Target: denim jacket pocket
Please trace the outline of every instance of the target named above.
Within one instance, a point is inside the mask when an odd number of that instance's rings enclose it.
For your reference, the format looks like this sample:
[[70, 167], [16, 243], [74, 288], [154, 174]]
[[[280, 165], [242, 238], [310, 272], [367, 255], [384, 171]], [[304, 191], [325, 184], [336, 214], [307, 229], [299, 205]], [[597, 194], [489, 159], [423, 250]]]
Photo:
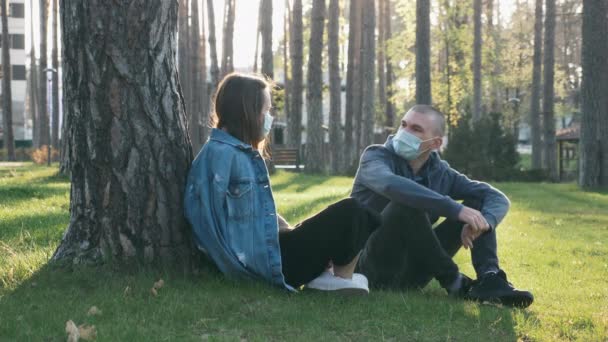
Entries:
[[227, 203], [228, 217], [233, 218], [238, 218], [240, 219], [248, 217], [252, 215], [252, 207], [253, 203], [252, 198], [252, 181], [238, 181], [236, 182], [231, 182], [228, 186], [226, 199]]

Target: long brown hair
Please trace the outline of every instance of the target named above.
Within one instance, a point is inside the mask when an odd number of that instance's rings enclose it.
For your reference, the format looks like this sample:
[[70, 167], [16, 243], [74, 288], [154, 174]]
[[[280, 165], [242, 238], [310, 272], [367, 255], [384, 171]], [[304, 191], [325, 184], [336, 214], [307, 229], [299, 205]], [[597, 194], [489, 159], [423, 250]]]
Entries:
[[212, 127], [220, 129], [224, 129], [231, 135], [245, 143], [250, 144], [253, 148], [257, 148], [263, 156], [266, 156], [265, 145], [266, 138], [262, 135], [264, 121], [260, 114], [261, 114], [264, 104], [264, 89], [272, 90], [272, 84], [268, 81], [261, 77], [236, 73], [231, 73], [223, 78], [219, 85], [214, 97], [213, 112], [211, 118]]

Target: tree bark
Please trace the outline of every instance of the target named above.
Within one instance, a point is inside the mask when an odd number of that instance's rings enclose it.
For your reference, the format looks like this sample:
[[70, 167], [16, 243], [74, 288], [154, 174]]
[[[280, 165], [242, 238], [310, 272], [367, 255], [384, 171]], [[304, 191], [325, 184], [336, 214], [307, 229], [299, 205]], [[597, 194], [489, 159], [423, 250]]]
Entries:
[[190, 79], [192, 75], [191, 73], [189, 53], [190, 46], [189, 45], [189, 19], [188, 6], [189, 0], [179, 0], [178, 17], [178, 63], [180, 84], [184, 98], [184, 103], [186, 110], [186, 115], [189, 116], [191, 112], [191, 105], [189, 101], [192, 98], [191, 93], [191, 84]]
[[363, 11], [362, 32], [362, 53], [361, 57], [362, 77], [362, 105], [361, 103], [363, 124], [361, 134], [361, 144], [358, 153], [361, 154], [364, 149], [373, 143], [374, 133], [375, 111], [375, 39], [376, 17], [375, 0], [366, 0]]
[[555, 0], [546, 0], [545, 34], [544, 39], [544, 80], [543, 103], [544, 148], [545, 154], [545, 168], [548, 172], [551, 179], [557, 182], [557, 156], [555, 134], [554, 103], [554, 66], [555, 62], [554, 57], [555, 25]]
[[542, 154], [540, 112], [541, 71], [542, 67], [542, 22], [543, 0], [535, 0], [535, 13], [534, 36], [533, 72], [532, 77], [531, 102], [530, 118], [532, 149], [532, 169], [541, 169], [542, 165]]
[[289, 0], [285, 0], [285, 11], [283, 27], [284, 40], [283, 45], [283, 62], [284, 84], [284, 116], [286, 121], [290, 120], [289, 119], [290, 111], [290, 92], [291, 90], [289, 72], [289, 51], [288, 44], [291, 44], [291, 38], [289, 32], [291, 27], [290, 8]]
[[474, 41], [473, 64], [473, 112], [472, 121], [478, 121], [481, 117], [481, 78], [481, 65], [482, 61], [481, 50], [482, 39], [481, 32], [481, 13], [482, 7], [481, 0], [474, 0]]
[[58, 54], [58, 32], [59, 28], [58, 19], [58, 10], [59, 0], [53, 0], [53, 13], [52, 42], [52, 68], [56, 71], [53, 73], [52, 90], [52, 147], [55, 149], [59, 149], [59, 113], [59, 90], [58, 73], [59, 69]]
[[[205, 7], [203, 2], [202, 5], [201, 27], [202, 35], [200, 38], [199, 43], [200, 72], [200, 97], [201, 95], [200, 104], [199, 136], [201, 144], [204, 144], [207, 140], [209, 134], [208, 130], [209, 124], [209, 119], [210, 101], [208, 84], [207, 63], [206, 33], [205, 28]], [[193, 150], [196, 152], [199, 150]]]
[[385, 71], [386, 63], [386, 26], [385, 21], [387, 20], [385, 12], [386, 8], [385, 3], [390, 0], [378, 0], [378, 27], [377, 25], [378, 32], [378, 48], [376, 49], [377, 55], [376, 62], [377, 60], [378, 86], [378, 110], [381, 114], [386, 112], [386, 104], [387, 100], [386, 91], [386, 75]]
[[217, 52], [216, 40], [215, 29], [215, 20], [213, 0], [207, 0], [208, 20], [208, 24], [209, 36], [208, 40], [210, 49], [210, 72], [212, 88], [212, 95], [217, 87], [219, 81], [219, 70]]
[[[390, 55], [387, 53], [385, 53], [386, 59], [386, 81], [387, 97], [385, 107], [386, 114], [386, 118], [385, 127], [393, 127], [395, 123], [395, 107], [392, 100], [393, 94], [394, 96], [393, 84], [395, 76], [394, 75], [392, 61]], [[391, 0], [384, 0], [385, 10], [384, 8], [385, 40], [384, 47], [388, 49], [387, 43], [392, 37], [392, 30], [391, 26], [392, 22], [391, 17], [391, 8], [390, 6]]]
[[260, 28], [262, 40], [262, 73], [271, 79], [274, 78], [273, 56], [272, 43], [272, 33], [273, 29], [272, 24], [273, 9], [272, 4], [272, 0], [261, 0], [261, 6], [264, 5], [262, 10], [263, 14], [261, 23]]
[[309, 44], [309, 50], [306, 99], [307, 99], [307, 122], [306, 161], [305, 171], [308, 173], [318, 173], [323, 171], [324, 167], [323, 148], [324, 139], [322, 104], [322, 64], [323, 36], [325, 16], [325, 0], [313, 0], [313, 6], [311, 12], [311, 28]]
[[190, 111], [188, 112], [189, 124], [189, 133], [192, 146], [194, 151], [198, 151], [202, 145], [202, 141], [200, 135], [200, 113], [201, 111], [200, 100], [203, 95], [200, 90], [201, 76], [199, 49], [200, 49], [200, 40], [198, 0], [190, 0], [190, 14], [189, 47], [188, 51], [189, 59], [190, 75], [189, 79], [190, 83], [190, 99], [185, 99], [190, 105]]
[[581, 187], [591, 190], [608, 187], [608, 97], [606, 93], [608, 86], [608, 41], [608, 23], [607, 19], [608, 11], [608, 5], [605, 0], [584, 0], [583, 4], [582, 45], [582, 60], [583, 78], [581, 90], [582, 102], [582, 115], [580, 145], [580, 165], [579, 182]]
[[2, 14], [2, 68], [3, 72], [2, 79], [2, 101], [3, 123], [3, 140], [4, 148], [7, 152], [6, 156], [8, 161], [12, 161], [16, 160], [12, 118], [12, 98], [11, 79], [12, 81], [10, 54], [10, 38], [8, 26], [8, 17], [7, 13], [8, 7], [6, 0], [1, 0], [0, 3]]
[[303, 92], [303, 41], [302, 0], [294, 0], [292, 13], [291, 42], [292, 77], [291, 88], [292, 92], [291, 97], [291, 110], [287, 125], [287, 134], [289, 145], [293, 148], [300, 148], [302, 140], [302, 114]]
[[329, 129], [329, 141], [330, 147], [331, 169], [333, 174], [337, 174], [341, 172], [342, 164], [343, 146], [341, 132], [341, 87], [339, 57], [339, 27], [340, 13], [338, 0], [330, 0], [329, 4], [328, 21], [328, 54], [329, 76], [330, 106]]
[[39, 126], [40, 124], [39, 133], [39, 144], [49, 146], [50, 142], [50, 132], [48, 111], [47, 98], [47, 77], [46, 73], [47, 65], [47, 34], [48, 12], [48, 0], [40, 0], [39, 4], [40, 20], [40, 58], [39, 91]]
[[349, 18], [348, 66], [347, 71], [345, 115], [344, 145], [345, 167], [351, 169], [357, 161], [356, 151], [358, 151], [357, 144], [359, 135], [358, 130], [359, 126], [357, 120], [361, 111], [360, 86], [360, 64], [362, 5], [362, 0], [354, 0], [350, 1]]
[[226, 75], [234, 71], [233, 60], [233, 36], [234, 30], [235, 12], [235, 8], [236, 0], [226, 0], [225, 13], [224, 31], [223, 35], [222, 56], [221, 76], [222, 78]]
[[416, 104], [432, 104], [431, 85], [430, 60], [430, 0], [417, 0], [416, 3]]
[[110, 261], [126, 264], [170, 265], [188, 271], [192, 265], [193, 249], [188, 225], [183, 215], [183, 192], [192, 154], [184, 105], [179, 83], [176, 62], [177, 1], [152, 0], [115, 3], [104, 0], [62, 0], [61, 13], [64, 48], [63, 60], [65, 97], [64, 106], [70, 114], [68, 133], [72, 180], [69, 226], [52, 258], [54, 262], [91, 263]]

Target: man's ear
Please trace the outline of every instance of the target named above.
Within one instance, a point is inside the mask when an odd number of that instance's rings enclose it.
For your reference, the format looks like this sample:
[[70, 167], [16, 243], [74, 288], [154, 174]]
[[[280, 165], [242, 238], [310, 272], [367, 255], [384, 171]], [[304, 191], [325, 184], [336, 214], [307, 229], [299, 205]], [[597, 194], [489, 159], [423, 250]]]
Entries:
[[437, 138], [433, 140], [433, 143], [431, 149], [435, 150], [439, 150], [443, 144], [443, 138], [441, 137], [437, 137]]

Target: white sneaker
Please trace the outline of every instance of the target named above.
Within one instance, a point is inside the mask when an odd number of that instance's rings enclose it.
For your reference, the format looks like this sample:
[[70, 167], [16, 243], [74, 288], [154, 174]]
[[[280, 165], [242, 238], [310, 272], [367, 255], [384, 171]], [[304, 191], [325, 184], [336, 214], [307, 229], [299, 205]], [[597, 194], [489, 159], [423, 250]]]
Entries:
[[351, 295], [365, 295], [369, 293], [368, 283], [367, 279], [364, 275], [355, 273], [352, 279], [347, 279], [339, 277], [327, 271], [325, 271], [319, 276], [307, 284], [306, 287], [311, 289], [323, 291], [330, 291], [342, 294]]

